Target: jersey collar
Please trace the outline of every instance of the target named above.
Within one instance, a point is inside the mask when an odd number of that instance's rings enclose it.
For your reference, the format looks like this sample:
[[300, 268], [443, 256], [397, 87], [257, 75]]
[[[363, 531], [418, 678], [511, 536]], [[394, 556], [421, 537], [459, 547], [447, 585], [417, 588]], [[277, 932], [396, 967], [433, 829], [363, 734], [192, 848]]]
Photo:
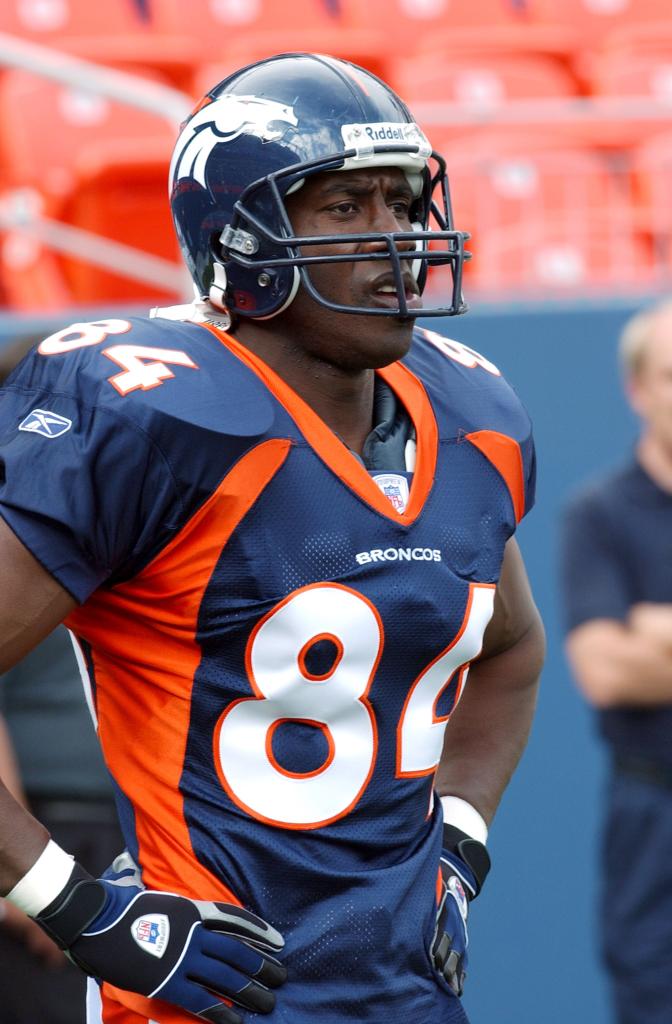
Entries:
[[273, 370], [259, 357], [230, 335], [205, 322], [203, 327], [209, 331], [227, 348], [259, 377], [291, 417], [312, 448], [329, 469], [367, 504], [388, 519], [409, 526], [416, 520], [423, 508], [431, 490], [435, 473], [438, 449], [438, 428], [430, 400], [420, 380], [403, 363], [397, 362], [376, 371], [393, 391], [408, 413], [414, 426], [417, 442], [417, 459], [407, 506], [403, 513], [398, 513], [377, 485], [361, 462], [303, 399]]

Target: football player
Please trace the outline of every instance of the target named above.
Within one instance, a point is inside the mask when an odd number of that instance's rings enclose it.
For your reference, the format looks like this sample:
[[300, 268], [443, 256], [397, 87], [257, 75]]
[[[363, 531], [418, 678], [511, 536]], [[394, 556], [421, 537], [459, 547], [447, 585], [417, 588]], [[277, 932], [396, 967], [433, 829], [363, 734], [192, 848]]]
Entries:
[[[0, 892], [31, 915], [90, 976], [89, 1016], [111, 1024], [175, 1024], [197, 1019], [229, 1024], [264, 1016], [278, 1024], [409, 1021], [436, 1024], [466, 1021], [460, 1001], [467, 959], [466, 916], [488, 873], [487, 830], [528, 735], [543, 651], [543, 633], [513, 533], [533, 502], [534, 457], [528, 416], [494, 364], [468, 347], [414, 326], [416, 318], [461, 314], [465, 235], [454, 229], [445, 167], [402, 102], [382, 81], [357, 66], [321, 55], [285, 54], [253, 64], [213, 88], [182, 128], [171, 163], [170, 193], [175, 226], [197, 295], [192, 305], [156, 310], [152, 317], [73, 324], [45, 339], [15, 371], [2, 396], [0, 430], [0, 671], [64, 619], [71, 630], [129, 848], [102, 880], [71, 859], [6, 793], [0, 800]], [[446, 277], [438, 305], [421, 300], [431, 267]]]

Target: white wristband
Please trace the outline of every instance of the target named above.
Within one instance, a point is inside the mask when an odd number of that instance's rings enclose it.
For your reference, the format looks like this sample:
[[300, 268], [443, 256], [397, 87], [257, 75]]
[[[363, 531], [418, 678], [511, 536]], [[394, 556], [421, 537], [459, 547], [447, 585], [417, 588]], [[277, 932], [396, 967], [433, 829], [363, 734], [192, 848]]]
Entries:
[[488, 830], [487, 824], [479, 812], [469, 803], [461, 798], [453, 796], [442, 796], [440, 799], [443, 810], [444, 823], [452, 825], [464, 832], [472, 838], [484, 844], [487, 842]]
[[11, 902], [29, 916], [35, 917], [51, 903], [64, 888], [73, 871], [74, 859], [54, 842], [50, 840], [38, 859], [23, 877], [19, 880], [5, 898]]

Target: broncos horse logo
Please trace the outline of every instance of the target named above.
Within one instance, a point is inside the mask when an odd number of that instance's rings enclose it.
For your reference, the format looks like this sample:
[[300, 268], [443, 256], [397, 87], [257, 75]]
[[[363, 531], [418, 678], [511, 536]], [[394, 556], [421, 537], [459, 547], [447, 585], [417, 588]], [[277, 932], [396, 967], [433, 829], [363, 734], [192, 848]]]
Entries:
[[242, 134], [254, 135], [264, 142], [274, 141], [282, 137], [288, 126], [296, 127], [298, 122], [292, 107], [278, 102], [258, 97], [224, 94], [201, 108], [189, 121], [179, 138], [171, 164], [170, 180], [173, 184], [184, 178], [193, 178], [205, 188], [205, 172], [208, 159], [214, 147], [220, 143], [232, 141]]

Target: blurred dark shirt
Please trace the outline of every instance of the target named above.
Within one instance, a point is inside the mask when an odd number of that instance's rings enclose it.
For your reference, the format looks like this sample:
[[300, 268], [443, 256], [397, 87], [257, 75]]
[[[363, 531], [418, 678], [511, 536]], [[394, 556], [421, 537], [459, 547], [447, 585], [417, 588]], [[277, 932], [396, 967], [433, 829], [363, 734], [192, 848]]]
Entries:
[[[563, 518], [561, 540], [561, 576], [565, 623], [567, 632], [591, 619], [602, 618], [624, 620], [631, 605], [640, 602], [672, 603], [672, 494], [662, 490], [644, 471], [635, 460], [626, 466], [586, 487], [568, 505]], [[672, 767], [672, 703], [658, 706], [615, 708], [597, 711], [601, 732], [616, 754], [641, 757]]]

